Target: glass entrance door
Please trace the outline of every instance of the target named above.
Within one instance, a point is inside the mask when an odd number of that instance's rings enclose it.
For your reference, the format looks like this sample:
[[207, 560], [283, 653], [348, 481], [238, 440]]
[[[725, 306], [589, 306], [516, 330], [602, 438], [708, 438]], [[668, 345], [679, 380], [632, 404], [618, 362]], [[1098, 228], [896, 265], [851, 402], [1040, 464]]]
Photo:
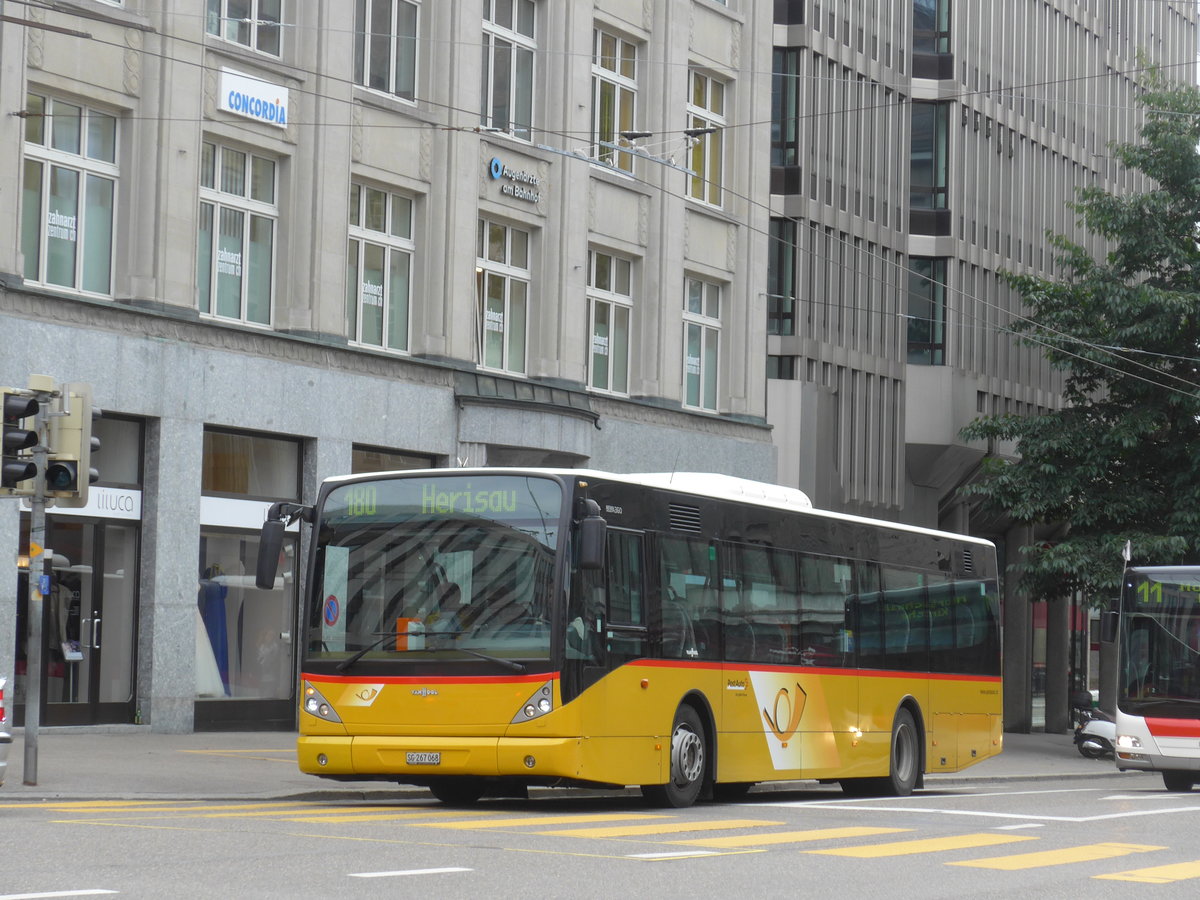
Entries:
[[[133, 722], [136, 718], [135, 697], [137, 594], [137, 526], [125, 523], [73, 519], [48, 522], [47, 544], [54, 552], [50, 592], [43, 601], [43, 668], [41, 690], [43, 707], [40, 719], [44, 725], [83, 725]], [[28, 596], [23, 576], [18, 607], [18, 697], [26, 696], [22, 660], [26, 659]], [[17, 712], [24, 719], [22, 707]]]

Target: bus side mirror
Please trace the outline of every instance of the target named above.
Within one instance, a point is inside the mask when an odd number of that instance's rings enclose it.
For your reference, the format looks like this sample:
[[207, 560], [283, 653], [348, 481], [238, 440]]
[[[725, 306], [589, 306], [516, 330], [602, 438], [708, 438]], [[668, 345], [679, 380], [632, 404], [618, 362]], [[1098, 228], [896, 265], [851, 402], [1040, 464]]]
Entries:
[[263, 523], [260, 537], [256, 573], [256, 585], [259, 589], [268, 590], [274, 589], [278, 566], [278, 559], [282, 544], [285, 528], [284, 522], [278, 519], [269, 519]]
[[582, 570], [597, 570], [603, 568], [607, 522], [599, 513], [599, 506], [593, 500], [586, 500], [587, 515], [580, 521], [578, 531], [579, 546], [578, 565]]
[[1115, 611], [1105, 611], [1100, 614], [1100, 640], [1105, 643], [1110, 643], [1116, 640], [1119, 617], [1119, 613]]

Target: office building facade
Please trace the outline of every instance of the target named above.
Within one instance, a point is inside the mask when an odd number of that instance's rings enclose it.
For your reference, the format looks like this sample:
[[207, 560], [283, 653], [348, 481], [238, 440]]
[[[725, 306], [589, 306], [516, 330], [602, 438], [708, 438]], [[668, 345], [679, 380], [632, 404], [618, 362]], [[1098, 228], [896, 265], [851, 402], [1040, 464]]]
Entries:
[[[766, 422], [765, 341], [769, 113], [772, 11], [762, 3], [505, 0], [468, 4], [418, 0], [244, 0], [78, 0], [46, 8], [0, 1], [0, 148], [0, 384], [23, 387], [32, 373], [92, 384], [101, 419], [97, 482], [84, 509], [51, 509], [46, 543], [55, 551], [54, 596], [46, 602], [42, 724], [137, 725], [164, 732], [293, 725], [297, 579], [283, 591], [257, 592], [251, 583], [257, 530], [270, 501], [311, 499], [324, 476], [417, 466], [544, 465], [638, 471], [701, 469], [773, 481], [776, 455]], [[0, 498], [0, 547], [19, 562], [0, 582], [0, 662], [20, 721], [27, 683], [28, 510]]]
[[[1134, 98], [1150, 64], [1172, 80], [1195, 81], [1197, 14], [1194, 3], [1114, 0], [1025, 0], [991, 4], [943, 0], [782, 0], [774, 5], [775, 23], [768, 331], [768, 416], [780, 455], [779, 482], [808, 491], [817, 506], [984, 536], [996, 541], [1008, 562], [1036, 536], [973, 509], [958, 491], [977, 477], [985, 453], [1011, 453], [1013, 448], [967, 444], [958, 431], [979, 414], [1035, 415], [1061, 406], [1061, 374], [1050, 369], [1038, 349], [1018, 342], [1006, 328], [1023, 313], [1019, 297], [1003, 282], [1003, 271], [1053, 277], [1059, 272], [1046, 233], [1062, 234], [1099, 254], [1102, 245], [1079, 227], [1070, 204], [1085, 185], [1120, 191], [1139, 187], [1109, 154], [1111, 143], [1137, 140], [1142, 119]], [[1006, 608], [1006, 723], [1021, 730], [1036, 718], [1034, 698], [1056, 679], [1046, 670], [1085, 656], [1086, 636], [1079, 630], [1069, 645], [1068, 611], [1030, 604], [1014, 593], [1010, 577]]]

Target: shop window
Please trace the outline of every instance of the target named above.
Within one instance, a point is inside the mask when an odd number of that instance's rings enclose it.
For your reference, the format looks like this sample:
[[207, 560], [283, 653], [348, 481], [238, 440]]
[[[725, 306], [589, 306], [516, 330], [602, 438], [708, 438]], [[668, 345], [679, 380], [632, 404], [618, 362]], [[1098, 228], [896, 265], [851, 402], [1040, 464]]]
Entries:
[[351, 474], [363, 474], [429, 468], [436, 466], [434, 459], [428, 456], [360, 446], [355, 446], [352, 451]]
[[26, 96], [21, 241], [26, 281], [108, 297], [112, 292], [113, 229], [117, 178], [117, 118], [80, 104], [32, 93]]
[[202, 492], [208, 494], [277, 500], [300, 500], [300, 474], [301, 446], [298, 440], [254, 434], [229, 432], [212, 429], [204, 432]]

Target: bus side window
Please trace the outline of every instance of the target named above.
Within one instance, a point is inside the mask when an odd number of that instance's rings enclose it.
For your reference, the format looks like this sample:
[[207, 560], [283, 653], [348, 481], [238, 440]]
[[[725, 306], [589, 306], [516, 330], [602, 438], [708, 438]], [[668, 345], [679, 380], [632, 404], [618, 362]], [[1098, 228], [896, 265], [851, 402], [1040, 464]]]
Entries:
[[801, 559], [801, 662], [806, 665], [842, 667], [852, 663], [853, 655], [851, 627], [847, 622], [847, 603], [851, 585], [851, 565], [849, 561], [830, 557], [803, 555]]

